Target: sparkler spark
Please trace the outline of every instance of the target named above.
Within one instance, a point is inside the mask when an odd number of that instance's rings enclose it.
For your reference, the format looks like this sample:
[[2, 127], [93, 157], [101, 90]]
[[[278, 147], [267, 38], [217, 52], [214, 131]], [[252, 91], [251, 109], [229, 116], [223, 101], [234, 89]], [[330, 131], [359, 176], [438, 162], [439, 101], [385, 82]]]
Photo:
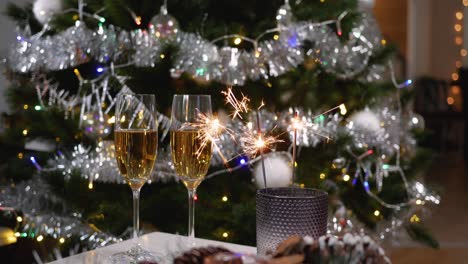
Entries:
[[228, 161], [221, 152], [219, 148], [216, 143], [217, 140], [221, 134], [226, 133], [232, 138], [234, 138], [231, 130], [221, 124], [220, 120], [216, 117], [206, 115], [202, 113], [198, 113], [198, 123], [196, 126], [200, 128], [198, 135], [199, 139], [201, 139], [201, 144], [197, 152], [197, 156], [201, 156], [203, 149], [211, 143], [213, 147], [222, 159], [224, 164], [228, 164]]
[[239, 101], [234, 94], [232, 90], [232, 87], [228, 87], [227, 91], [222, 91], [221, 93], [226, 96], [226, 104], [230, 104], [233, 108], [234, 109], [231, 115], [232, 115], [232, 119], [236, 119], [234, 118], [238, 117], [241, 119], [243, 119], [241, 115], [239, 114], [243, 113], [247, 113], [249, 111], [248, 104], [250, 102], [250, 98], [247, 97], [242, 94], [242, 99]]
[[284, 142], [273, 136], [264, 136], [260, 133], [255, 132], [257, 131], [247, 130], [249, 131], [244, 132], [242, 137], [241, 142], [243, 146], [244, 153], [248, 156], [253, 158], [262, 152], [265, 152], [265, 150], [270, 150], [275, 143]]

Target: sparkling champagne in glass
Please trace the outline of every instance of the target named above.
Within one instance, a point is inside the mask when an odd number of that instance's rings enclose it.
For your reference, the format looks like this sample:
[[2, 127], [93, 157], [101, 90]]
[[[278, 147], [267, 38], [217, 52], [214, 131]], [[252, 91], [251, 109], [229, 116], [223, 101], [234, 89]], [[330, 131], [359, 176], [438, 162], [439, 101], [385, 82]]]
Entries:
[[204, 126], [201, 116], [206, 116], [208, 117], [212, 115], [211, 103], [211, 99], [209, 95], [174, 95], [172, 107], [171, 124], [171, 143], [172, 157], [177, 174], [188, 190], [188, 202], [189, 214], [188, 227], [188, 237], [192, 243], [195, 236], [194, 227], [194, 217], [196, 189], [203, 180], [208, 170], [210, 163], [212, 151], [212, 143], [207, 141], [203, 135], [204, 131]]
[[[133, 238], [137, 238], [139, 231], [139, 202], [140, 190], [149, 178], [152, 172], [157, 157], [158, 139], [155, 96], [143, 94], [124, 94], [118, 96], [116, 104], [116, 113], [115, 132], [114, 137], [116, 156], [119, 171], [132, 190], [133, 196]], [[117, 263], [136, 263], [144, 261], [155, 262], [156, 256], [136, 245], [126, 252], [120, 252], [112, 256], [112, 262]]]

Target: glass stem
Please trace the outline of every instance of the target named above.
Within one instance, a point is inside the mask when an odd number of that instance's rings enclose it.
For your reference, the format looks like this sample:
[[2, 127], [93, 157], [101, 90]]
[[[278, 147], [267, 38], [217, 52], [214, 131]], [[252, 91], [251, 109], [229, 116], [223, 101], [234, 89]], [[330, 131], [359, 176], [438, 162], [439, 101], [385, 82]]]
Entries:
[[132, 189], [133, 197], [133, 238], [138, 238], [139, 228], [139, 203], [140, 189]]
[[195, 204], [196, 188], [192, 188], [194, 189], [188, 189], [188, 218], [189, 216], [188, 223], [188, 235], [189, 239], [194, 239], [195, 237], [194, 222]]

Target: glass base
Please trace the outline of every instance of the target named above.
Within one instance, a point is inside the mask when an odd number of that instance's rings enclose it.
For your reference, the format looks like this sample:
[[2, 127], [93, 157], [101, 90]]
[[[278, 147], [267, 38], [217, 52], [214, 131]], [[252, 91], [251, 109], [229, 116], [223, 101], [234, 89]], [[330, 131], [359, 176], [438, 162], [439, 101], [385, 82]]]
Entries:
[[122, 252], [116, 253], [109, 257], [109, 263], [116, 264], [130, 263], [135, 264], [157, 264], [162, 262], [162, 259], [153, 252], [146, 251], [138, 245], [136, 245], [126, 252]]

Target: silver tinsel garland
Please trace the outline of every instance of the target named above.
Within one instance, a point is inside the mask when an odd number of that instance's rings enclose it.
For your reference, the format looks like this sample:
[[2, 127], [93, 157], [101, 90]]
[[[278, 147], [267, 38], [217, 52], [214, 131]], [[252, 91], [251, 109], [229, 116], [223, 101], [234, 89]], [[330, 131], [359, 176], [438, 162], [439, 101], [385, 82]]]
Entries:
[[[254, 39], [234, 34], [222, 36], [212, 41], [207, 40], [198, 34], [183, 32], [177, 29], [177, 22], [175, 18], [153, 19], [148, 29], [128, 31], [116, 28], [112, 25], [105, 25], [101, 22], [96, 30], [89, 29], [82, 20], [77, 20], [74, 26], [54, 35], [46, 35], [50, 25], [46, 24], [41, 32], [32, 35], [29, 28], [18, 29], [17, 39], [8, 56], [8, 65], [12, 70], [24, 73], [30, 72], [63, 70], [73, 68], [81, 64], [94, 60], [107, 65], [102, 71], [115, 67], [120, 67], [133, 65], [139, 67], [153, 67], [164, 58], [163, 47], [169, 43], [180, 47], [170, 74], [176, 79], [184, 72], [204, 81], [216, 81], [227, 84], [242, 85], [248, 80], [265, 79], [278, 76], [296, 67], [304, 61], [304, 57], [312, 56], [320, 60], [325, 70], [342, 78], [352, 78], [366, 69], [370, 56], [382, 47], [381, 42], [382, 37], [371, 14], [365, 14], [354, 26], [350, 33], [348, 42], [342, 45], [337, 35], [328, 25], [335, 24], [338, 29], [338, 35], [341, 35], [341, 21], [348, 12], [342, 13], [337, 19], [320, 22], [303, 21], [295, 23], [290, 8], [281, 7], [277, 17], [278, 27], [264, 32]], [[229, 38], [236, 38], [238, 44], [243, 40], [251, 43], [254, 47], [250, 52], [233, 47], [219, 47], [214, 43]], [[260, 41], [264, 36], [276, 32], [275, 40]], [[302, 46], [304, 40], [314, 44], [307, 52]], [[87, 14], [101, 21], [105, 21], [103, 17]], [[85, 14], [81, 9], [80, 18]], [[371, 75], [376, 75], [377, 71], [372, 71]], [[169, 16], [166, 9], [164, 16]], [[372, 77], [363, 80], [376, 78]]]
[[63, 200], [59, 197], [53, 194], [49, 184], [45, 182], [43, 178], [38, 175], [34, 175], [32, 179], [19, 183], [14, 186], [2, 187], [0, 193], [1, 207], [12, 207], [24, 214], [21, 229], [15, 230], [17, 236], [27, 236], [31, 237], [48, 236], [58, 239], [68, 239], [73, 236], [77, 237], [89, 248], [94, 248], [103, 246], [122, 240], [107, 233], [100, 231], [88, 224], [84, 223], [80, 213], [69, 211]]

